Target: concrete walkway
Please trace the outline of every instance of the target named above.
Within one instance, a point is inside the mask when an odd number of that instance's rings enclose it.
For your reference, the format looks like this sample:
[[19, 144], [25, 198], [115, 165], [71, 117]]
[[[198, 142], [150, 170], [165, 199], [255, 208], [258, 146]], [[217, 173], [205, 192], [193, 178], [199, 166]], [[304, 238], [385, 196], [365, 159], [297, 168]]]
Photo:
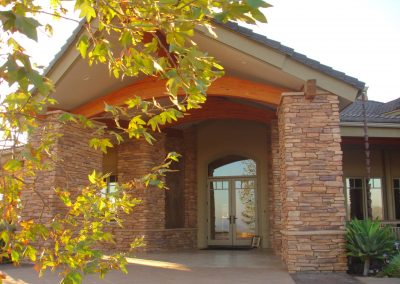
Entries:
[[[118, 284], [133, 283], [147, 283], [145, 284], [158, 283], [166, 284], [173, 283], [203, 284], [236, 283], [249, 283], [256, 284], [260, 283], [283, 284], [295, 284], [295, 283], [283, 266], [281, 260], [267, 251], [263, 250], [237, 251], [211, 250], [198, 250], [196, 251], [185, 251], [162, 253], [153, 253], [137, 255], [136, 258], [129, 259], [130, 263], [128, 267], [129, 272], [128, 275], [113, 271], [106, 275], [105, 279], [101, 280], [96, 276], [89, 276], [84, 279], [83, 283], [114, 283]], [[43, 278], [39, 278], [31, 265], [24, 265], [21, 267], [15, 267], [11, 265], [1, 265], [0, 269], [7, 274], [7, 279], [3, 283], [14, 284], [42, 284], [59, 283], [59, 279], [56, 273], [47, 272]]]
[[[197, 284], [220, 284], [224, 283], [233, 284], [239, 283], [264, 284], [383, 284], [391, 284], [400, 283], [400, 279], [358, 277], [354, 278], [344, 273], [299, 273], [291, 275], [286, 271], [279, 257], [273, 255], [267, 250], [234, 251], [226, 250], [197, 250], [191, 251], [139, 254], [133, 258], [129, 258], [128, 275], [113, 271], [107, 274], [103, 280], [96, 275], [86, 276], [82, 282], [86, 284], [100, 283], [106, 283], [125, 284], [129, 283], [162, 284], [178, 283]], [[51, 284], [60, 283], [57, 273], [47, 272], [43, 278], [39, 278], [31, 265], [26, 264], [19, 267], [11, 265], [0, 265], [0, 270], [7, 275], [7, 279], [2, 283], [11, 284]]]
[[400, 279], [398, 278], [385, 278], [367, 277], [356, 277], [361, 283], [368, 284], [398, 284], [400, 283]]

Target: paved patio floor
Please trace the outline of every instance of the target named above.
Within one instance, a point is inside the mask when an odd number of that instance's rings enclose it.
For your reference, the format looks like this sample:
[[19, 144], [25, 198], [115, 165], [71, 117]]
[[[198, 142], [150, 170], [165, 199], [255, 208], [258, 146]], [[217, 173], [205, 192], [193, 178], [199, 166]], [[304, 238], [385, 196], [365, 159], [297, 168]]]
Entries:
[[[119, 272], [113, 271], [106, 275], [104, 280], [95, 275], [85, 277], [83, 283], [87, 284], [98, 283], [107, 283], [124, 284], [128, 283], [163, 284], [177, 283], [198, 284], [220, 284], [224, 283], [233, 284], [239, 283], [264, 284], [352, 284], [360, 283], [369, 284], [389, 284], [400, 283], [399, 279], [352, 277], [344, 273], [299, 273], [291, 276], [284, 267], [279, 257], [273, 255], [268, 250], [233, 251], [225, 250], [197, 250], [191, 251], [139, 254], [129, 259], [130, 264], [128, 266], [129, 273], [126, 275]], [[11, 265], [1, 265], [0, 270], [7, 275], [7, 279], [2, 283], [11, 284], [51, 284], [60, 283], [57, 273], [47, 272], [44, 277], [39, 278], [31, 265], [26, 264], [19, 267]]]
[[[118, 284], [133, 283], [158, 283], [156, 284], [183, 283], [193, 284], [202, 283], [212, 284], [227, 283], [231, 284], [238, 283], [249, 283], [256, 284], [260, 283], [283, 284], [293, 284], [295, 283], [285, 269], [280, 259], [269, 252], [264, 250], [237, 251], [219, 250], [198, 250], [196, 251], [185, 251], [162, 253], [156, 253], [142, 254], [130, 259], [130, 263], [128, 267], [129, 273], [126, 275], [119, 272], [113, 271], [106, 275], [105, 279], [101, 280], [96, 275], [89, 276], [84, 279], [83, 283], [114, 283]], [[20, 267], [15, 267], [11, 265], [1, 265], [0, 269], [7, 274], [7, 279], [3, 283], [14, 284], [22, 284], [26, 283], [33, 284], [42, 284], [58, 283], [59, 279], [56, 273], [47, 272], [43, 278], [39, 278], [31, 265], [24, 265]]]

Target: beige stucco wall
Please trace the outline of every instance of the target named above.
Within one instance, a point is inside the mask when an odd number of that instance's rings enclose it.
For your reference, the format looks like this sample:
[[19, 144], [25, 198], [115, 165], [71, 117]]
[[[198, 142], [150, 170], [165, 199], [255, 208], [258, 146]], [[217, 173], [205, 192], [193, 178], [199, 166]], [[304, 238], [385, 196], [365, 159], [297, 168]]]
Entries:
[[[365, 157], [365, 153], [362, 145], [347, 145], [343, 147], [343, 169], [345, 177], [353, 177], [366, 176]], [[371, 160], [371, 175], [374, 177], [383, 177], [383, 157], [381, 149], [373, 147], [370, 154]]]
[[210, 121], [204, 122], [198, 126], [197, 140], [198, 150], [197, 172], [198, 182], [198, 247], [202, 248], [207, 246], [207, 241], [206, 237], [208, 230], [206, 219], [208, 214], [208, 209], [206, 204], [207, 198], [207, 167], [209, 163], [221, 157], [231, 154], [236, 154], [246, 156], [256, 161], [257, 165], [257, 174], [258, 178], [257, 183], [258, 234], [262, 236], [262, 247], [268, 247], [269, 243], [268, 230], [267, 201], [268, 197], [267, 182], [267, 161], [268, 157], [267, 148], [267, 139], [266, 130], [268, 126], [253, 122], [226, 120], [221, 121]]
[[[400, 177], [400, 153], [399, 149], [393, 146], [385, 146], [371, 145], [371, 177], [382, 177], [389, 172], [386, 171], [390, 170], [389, 173], [394, 177]], [[344, 145], [343, 148], [344, 157], [343, 158], [343, 164], [344, 176], [366, 176], [365, 157], [364, 145]], [[385, 169], [389, 167], [391, 169]]]

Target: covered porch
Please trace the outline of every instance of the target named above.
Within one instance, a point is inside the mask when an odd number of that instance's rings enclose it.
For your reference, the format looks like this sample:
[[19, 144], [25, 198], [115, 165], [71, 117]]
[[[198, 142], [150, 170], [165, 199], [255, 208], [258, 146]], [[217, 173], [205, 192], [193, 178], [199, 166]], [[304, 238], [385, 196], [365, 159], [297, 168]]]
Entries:
[[[85, 129], [63, 125], [59, 128], [63, 135], [57, 142], [57, 154], [60, 161], [52, 172], [40, 180], [40, 189], [51, 195], [54, 186], [78, 188], [87, 183], [87, 175], [94, 169], [99, 172], [111, 173], [107, 190], [112, 190], [115, 182], [124, 182], [148, 173], [151, 168], [161, 162], [168, 151], [176, 151], [182, 154], [181, 162], [174, 166], [177, 171], [164, 177], [169, 190], [149, 189], [138, 189], [133, 194], [144, 202], [125, 218], [124, 228], [109, 223], [109, 230], [114, 233], [116, 242], [105, 249], [126, 251], [137, 236], [143, 238], [147, 251], [182, 249], [202, 249], [214, 245], [249, 246], [254, 237], [260, 238], [260, 247], [269, 248], [283, 259], [289, 271], [345, 271], [347, 266], [344, 246], [345, 202], [343, 187], [342, 157], [339, 112], [342, 107], [354, 100], [363, 88], [364, 83], [312, 60], [278, 43], [256, 35], [234, 25], [216, 26], [217, 39], [203, 30], [196, 33], [195, 40], [226, 67], [226, 74], [211, 85], [207, 93], [208, 100], [202, 108], [190, 111], [185, 117], [155, 133], [157, 140], [152, 146], [143, 140], [126, 140], [105, 155], [88, 147], [91, 133]], [[89, 68], [74, 49], [67, 49], [49, 74], [57, 85], [55, 96], [59, 103], [58, 109], [92, 118], [112, 129], [112, 121], [104, 115], [104, 103], [122, 106], [130, 98], [138, 96], [146, 100], [156, 99], [162, 104], [168, 101], [165, 92], [165, 82], [159, 78], [127, 78], [121, 81], [110, 78], [106, 66], [98, 65]], [[251, 172], [216, 174], [221, 167], [252, 160]], [[37, 206], [28, 206], [23, 218], [38, 217]], [[32, 205], [40, 203], [33, 195], [26, 197]], [[48, 216], [60, 209], [55, 201]], [[67, 178], [59, 173], [68, 173]]]
[[[399, 132], [399, 126], [389, 128], [377, 129], [377, 125], [370, 127], [370, 135], [369, 142], [370, 146], [371, 172], [368, 189], [368, 179], [366, 165], [364, 143], [364, 138], [355, 136], [353, 134], [361, 134], [354, 131], [352, 133], [353, 137], [343, 137], [342, 146], [344, 154], [343, 162], [347, 220], [355, 218], [362, 220], [368, 218], [381, 220], [383, 225], [389, 225], [400, 241], [400, 154], [399, 150], [400, 140], [398, 137], [389, 137]], [[343, 129], [346, 136], [346, 129]]]

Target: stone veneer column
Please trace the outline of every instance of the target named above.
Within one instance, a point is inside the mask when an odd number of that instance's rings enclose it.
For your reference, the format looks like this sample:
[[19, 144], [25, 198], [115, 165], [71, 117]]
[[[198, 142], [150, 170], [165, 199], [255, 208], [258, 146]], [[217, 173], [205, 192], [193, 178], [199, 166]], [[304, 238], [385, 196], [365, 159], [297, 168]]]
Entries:
[[269, 138], [269, 165], [268, 169], [270, 194], [269, 195], [269, 211], [270, 231], [271, 247], [275, 254], [281, 255], [282, 245], [281, 229], [282, 229], [281, 221], [282, 209], [281, 195], [280, 178], [280, 165], [279, 142], [279, 137], [278, 124], [277, 120], [272, 120], [270, 125]]
[[310, 99], [305, 97], [303, 93], [284, 93], [278, 111], [279, 140], [280, 150], [282, 217], [282, 256], [290, 272], [303, 271], [346, 271], [346, 264], [344, 232], [345, 214], [342, 174], [342, 153], [340, 145], [339, 110], [338, 96], [331, 94], [319, 94]]
[[54, 192], [54, 188], [58, 187], [62, 189], [66, 189], [72, 191], [72, 196], [79, 191], [79, 189], [88, 184], [88, 175], [94, 170], [101, 173], [102, 161], [102, 152], [89, 147], [89, 142], [91, 135], [90, 130], [71, 123], [63, 124], [57, 121], [56, 117], [62, 113], [58, 111], [50, 114], [43, 121], [34, 134], [29, 137], [29, 140], [34, 147], [37, 147], [39, 142], [44, 136], [59, 133], [63, 135], [56, 139], [51, 151], [53, 155], [54, 163], [49, 159], [47, 161], [51, 167], [43, 171], [39, 172], [35, 178], [27, 181], [28, 187], [23, 191], [22, 198], [24, 206], [21, 218], [27, 220], [32, 220], [46, 224], [57, 214], [62, 214], [65, 208]]
[[[162, 247], [162, 243], [158, 240], [156, 231], [161, 231], [165, 229], [165, 191], [161, 189], [151, 187], [147, 188], [142, 187], [134, 190], [133, 195], [143, 202], [133, 209], [133, 213], [125, 216], [124, 221], [123, 228], [116, 227], [113, 231], [116, 237], [116, 249], [129, 249], [130, 245], [136, 237], [144, 237], [145, 249], [150, 250], [156, 247]], [[165, 134], [160, 134], [155, 137], [158, 140], [151, 145], [143, 139], [137, 140], [129, 140], [118, 146], [118, 182], [122, 183], [131, 181], [136, 178], [139, 178], [150, 172], [151, 168], [161, 163], [165, 157]]]
[[[184, 223], [184, 228], [172, 228], [166, 229], [166, 191], [156, 188], [139, 188], [133, 192], [134, 196], [141, 200], [141, 204], [135, 207], [132, 213], [124, 217], [124, 228], [114, 227], [112, 230], [116, 238], [116, 245], [109, 249], [126, 250], [130, 248], [130, 244], [136, 237], [143, 237], [145, 246], [141, 249], [147, 251], [175, 249], [178, 248], [194, 248], [196, 244], [196, 202], [197, 202], [196, 191], [195, 172], [193, 168], [196, 164], [195, 160], [196, 154], [196, 149], [188, 149], [193, 145], [192, 141], [195, 138], [193, 130], [185, 130], [182, 136], [173, 137], [169, 137], [163, 133], [157, 135], [156, 140], [153, 146], [142, 140], [131, 140], [121, 144], [118, 148], [118, 178], [119, 182], [126, 182], [149, 173], [151, 168], [161, 163], [165, 157], [166, 153], [166, 148], [173, 148], [176, 143], [181, 140], [182, 145], [176, 149], [171, 150], [183, 149], [182, 158], [180, 163], [183, 163], [183, 171], [181, 175], [183, 176], [184, 190], [183, 189], [185, 210]], [[175, 139], [176, 141], [166, 141], [169, 139]], [[173, 187], [168, 190], [174, 190]]]
[[193, 127], [188, 128], [183, 131], [184, 145], [184, 152], [182, 153], [184, 157], [184, 166], [185, 178], [184, 182], [185, 208], [185, 227], [190, 228], [197, 228], [197, 180], [196, 176], [197, 154], [197, 144], [196, 146], [197, 137], [196, 126], [191, 126]]

